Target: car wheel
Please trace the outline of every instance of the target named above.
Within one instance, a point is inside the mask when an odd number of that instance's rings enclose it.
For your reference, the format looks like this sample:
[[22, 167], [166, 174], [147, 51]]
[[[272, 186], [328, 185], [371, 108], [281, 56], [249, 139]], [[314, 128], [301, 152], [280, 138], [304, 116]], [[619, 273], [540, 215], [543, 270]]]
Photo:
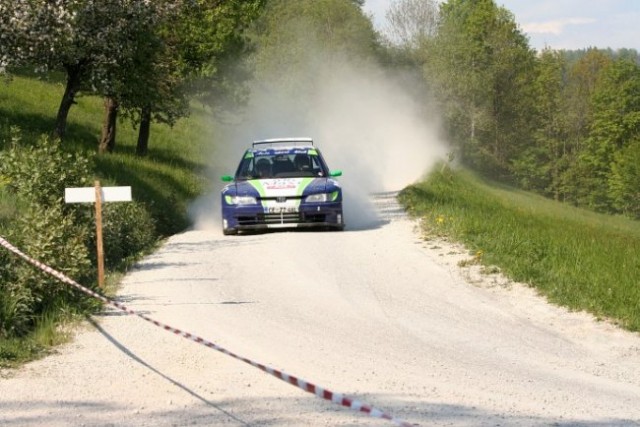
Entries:
[[230, 235], [234, 235], [238, 234], [238, 230], [235, 228], [225, 228], [224, 224], [223, 223], [222, 229], [223, 235], [227, 236]]

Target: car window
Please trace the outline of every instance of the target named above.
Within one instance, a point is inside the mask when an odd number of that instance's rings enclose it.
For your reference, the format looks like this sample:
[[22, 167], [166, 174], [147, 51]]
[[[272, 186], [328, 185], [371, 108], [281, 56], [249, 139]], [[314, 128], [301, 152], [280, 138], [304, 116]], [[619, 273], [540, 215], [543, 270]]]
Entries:
[[252, 153], [248, 152], [240, 163], [235, 178], [239, 180], [256, 179], [281, 178], [308, 177], [322, 177], [328, 175], [326, 167], [317, 151], [309, 152], [301, 150], [292, 150], [288, 152], [269, 150], [260, 150], [262, 151]]

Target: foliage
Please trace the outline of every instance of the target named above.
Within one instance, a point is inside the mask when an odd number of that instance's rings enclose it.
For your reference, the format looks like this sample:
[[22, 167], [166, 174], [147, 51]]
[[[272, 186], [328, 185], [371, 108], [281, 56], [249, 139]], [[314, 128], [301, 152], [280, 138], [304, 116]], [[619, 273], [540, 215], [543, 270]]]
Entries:
[[401, 46], [407, 49], [414, 49], [418, 50], [432, 39], [436, 35], [439, 16], [438, 4], [433, 0], [396, 0], [390, 4], [389, 8], [386, 14], [387, 23], [386, 34], [392, 44]]
[[354, 61], [372, 56], [376, 45], [376, 35], [372, 25], [357, 5], [340, 0], [305, 0], [301, 1], [283, 0], [274, 0], [269, 2], [264, 13], [253, 28], [256, 50], [251, 60], [255, 64], [257, 80], [268, 78], [276, 84], [280, 81], [285, 82], [302, 73], [307, 73], [312, 76], [309, 80], [314, 80], [316, 70], [321, 69], [320, 64], [331, 64], [341, 61], [347, 56]]
[[490, 177], [516, 183], [522, 188], [532, 190], [548, 197], [605, 212], [622, 213], [633, 216], [638, 209], [634, 188], [636, 172], [628, 159], [634, 156], [635, 148], [627, 148], [638, 140], [640, 92], [638, 81], [639, 58], [636, 51], [627, 49], [616, 51], [591, 48], [580, 51], [557, 51], [546, 49], [539, 53], [529, 49], [527, 41], [515, 24], [511, 14], [491, 0], [469, 2], [462, 0], [450, 0], [441, 4], [439, 23], [435, 35], [422, 43], [419, 56], [424, 68], [425, 77], [442, 107], [445, 129], [462, 163]]
[[[94, 279], [95, 246], [92, 210], [63, 203], [61, 196], [65, 187], [85, 186], [89, 181], [90, 159], [62, 152], [59, 141], [44, 136], [33, 146], [22, 146], [19, 133], [14, 127], [12, 147], [0, 153], [0, 174], [5, 178], [6, 184], [3, 189], [22, 201], [23, 207], [6, 231], [7, 238], [30, 256], [82, 283], [92, 283]], [[97, 304], [67, 284], [63, 283], [3, 251], [0, 269], [2, 303], [0, 307], [0, 338], [23, 336], [32, 331], [41, 316], [51, 313], [56, 316], [69, 312], [83, 311]], [[138, 203], [105, 205], [103, 231], [106, 253], [106, 265], [110, 268], [122, 268], [154, 244], [157, 237], [153, 221], [144, 206]]]
[[525, 189], [535, 189], [547, 195], [553, 195], [556, 200], [560, 198], [558, 185], [560, 176], [564, 170], [567, 162], [568, 151], [566, 142], [567, 138], [567, 131], [566, 116], [556, 113], [564, 107], [564, 84], [566, 73], [566, 63], [563, 55], [559, 52], [546, 49], [538, 55], [534, 86], [535, 102], [532, 118], [537, 118], [538, 126], [533, 133], [534, 143], [522, 149], [520, 153], [511, 160], [511, 168], [521, 187]]
[[[2, 7], [8, 15], [7, 30], [10, 35], [2, 45], [11, 66], [32, 66], [41, 71], [64, 70], [67, 76], [66, 89], [59, 108], [56, 129], [57, 136], [63, 136], [66, 132], [66, 117], [77, 93], [81, 90], [108, 93], [115, 91], [119, 83], [117, 70], [128, 66], [130, 71], [134, 70], [140, 43], [148, 42], [148, 38], [144, 37], [145, 32], [161, 14], [156, 12], [159, 8], [156, 3], [142, 0], [113, 0], [96, 2], [85, 0], [58, 0], [54, 2], [35, 2], [23, 0], [15, 1], [2, 0]], [[168, 10], [172, 8], [164, 2], [159, 2]]]
[[9, 253], [4, 250], [0, 252], [0, 297], [0, 334], [0, 338], [11, 336], [20, 336], [25, 334], [29, 329], [31, 318], [30, 304], [32, 299], [29, 290], [23, 286], [18, 286], [12, 283], [14, 273], [9, 267], [13, 265], [13, 261]]
[[41, 71], [63, 70], [66, 74], [66, 88], [59, 107], [55, 135], [65, 136], [67, 115], [79, 92], [89, 92], [115, 99], [124, 113], [137, 124], [152, 117], [158, 121], [171, 124], [188, 114], [188, 96], [196, 92], [201, 99], [219, 106], [222, 96], [237, 93], [235, 82], [241, 73], [225, 74], [224, 69], [243, 51], [244, 41], [242, 30], [258, 13], [265, 0], [255, 0], [239, 2], [212, 2], [208, 0], [184, 1], [113, 0], [96, 2], [87, 0], [59, 0], [52, 2], [0, 0], [3, 30], [0, 46], [0, 68], [11, 66], [32, 66]]
[[241, 2], [211, 2], [206, 0], [185, 3], [181, 14], [171, 27], [164, 28], [162, 33], [164, 38], [175, 43], [174, 50], [178, 57], [181, 75], [187, 79], [186, 83], [191, 94], [211, 107], [219, 109], [242, 100], [245, 94], [240, 85], [250, 77], [249, 72], [242, 64], [241, 57], [251, 48], [246, 31], [250, 24], [257, 18], [264, 8], [266, 0], [249, 0]]
[[9, 150], [0, 153], [0, 176], [4, 176], [8, 181], [7, 188], [14, 193], [28, 198], [31, 203], [39, 205], [45, 208], [60, 204], [66, 187], [78, 187], [87, 186], [89, 182], [91, 164], [89, 159], [82, 156], [61, 151], [60, 141], [45, 136], [40, 138], [34, 146], [21, 146], [18, 128], [13, 128], [13, 143]]
[[[78, 224], [73, 217], [63, 213], [62, 205], [53, 205], [43, 209], [40, 205], [32, 204], [27, 210], [23, 211], [15, 227], [9, 230], [8, 238], [20, 245], [21, 250], [43, 263], [82, 283], [92, 283], [93, 271], [86, 243], [90, 228], [87, 223]], [[30, 310], [34, 320], [37, 315], [65, 306], [81, 306], [88, 303], [86, 297], [67, 285], [20, 260], [14, 259], [11, 264], [13, 275], [11, 283], [29, 291], [30, 297]]]
[[[625, 148], [640, 138], [640, 78], [640, 66], [626, 59], [619, 59], [604, 69], [593, 94], [593, 118], [591, 122], [589, 136], [579, 158], [579, 167], [590, 172], [581, 177], [579, 182], [582, 188], [582, 203], [592, 208], [604, 211], [613, 209], [609, 192], [608, 181], [612, 174], [612, 166], [617, 162], [625, 162], [621, 154], [625, 152]], [[616, 167], [617, 174], [630, 170], [625, 167]], [[615, 198], [619, 199], [624, 196], [617, 194]], [[623, 186], [616, 186], [618, 192]], [[619, 177], [616, 182], [621, 182]]]
[[154, 220], [144, 205], [138, 202], [129, 202], [125, 203], [111, 203], [103, 205], [103, 240], [105, 259], [105, 267], [109, 269], [120, 270], [129, 265], [145, 252], [154, 246], [157, 240], [157, 233]]
[[[7, 182], [5, 189], [16, 199], [21, 201], [22, 209], [7, 231], [7, 237], [34, 258], [80, 281], [91, 280], [92, 272], [86, 242], [89, 229], [89, 220], [66, 208], [61, 199], [65, 186], [74, 186], [86, 182], [89, 166], [89, 160], [61, 152], [59, 142], [43, 136], [34, 146], [23, 147], [19, 131], [13, 127], [11, 148], [0, 153], [0, 174]], [[19, 259], [9, 258], [0, 268], [2, 304], [0, 308], [0, 337], [24, 335], [33, 328], [39, 316], [62, 306], [83, 306], [85, 300], [66, 285], [51, 277], [45, 275]]]
[[436, 37], [430, 46], [425, 69], [425, 77], [431, 79], [437, 98], [443, 106], [449, 134], [463, 161], [497, 177], [509, 171], [509, 160], [524, 147], [528, 146], [531, 138], [531, 98], [534, 57], [525, 37], [516, 26], [513, 15], [490, 0], [473, 1], [451, 0], [441, 5], [441, 18]]
[[636, 219], [640, 219], [640, 138], [636, 137], [627, 144], [627, 146], [614, 154], [614, 159], [611, 168], [611, 173], [608, 180], [609, 192], [613, 207], [617, 210]]
[[[103, 234], [108, 272], [125, 269], [142, 254], [148, 252], [157, 242], [159, 233], [166, 235], [182, 230], [189, 224], [186, 218], [186, 204], [202, 192], [203, 182], [196, 174], [204, 168], [205, 156], [200, 149], [206, 138], [204, 110], [196, 109], [197, 122], [180, 123], [172, 130], [161, 126], [157, 138], [159, 151], [144, 159], [137, 159], [129, 153], [100, 156], [81, 154], [89, 146], [100, 112], [99, 99], [82, 98], [67, 141], [62, 145], [59, 140], [39, 135], [38, 130], [59, 88], [56, 84], [16, 76], [9, 85], [0, 87], [0, 111], [7, 113], [0, 125], [0, 234], [22, 250], [61, 271], [84, 285], [92, 286], [95, 280], [95, 234], [94, 207], [88, 204], [63, 204], [61, 199], [65, 187], [93, 186], [93, 173], [106, 177], [103, 184], [133, 185], [134, 203], [103, 204]], [[17, 354], [36, 352], [53, 338], [34, 333], [36, 329], [45, 328], [50, 318], [96, 309], [96, 303], [26, 264], [0, 248], [0, 358], [21, 358]], [[135, 140], [133, 130], [124, 127], [122, 135], [130, 153]], [[22, 132], [14, 123], [30, 128], [32, 132]], [[29, 98], [35, 89], [39, 93], [37, 101]]]
[[132, 57], [134, 64], [119, 62], [117, 68], [118, 89], [112, 95], [118, 99], [124, 115], [130, 117], [135, 125], [141, 122], [145, 113], [151, 113], [155, 121], [171, 125], [189, 113], [189, 98], [193, 96], [212, 107], [220, 108], [229, 100], [237, 101], [242, 98], [241, 82], [248, 77], [247, 72], [235, 66], [235, 60], [245, 52], [246, 40], [243, 34], [244, 29], [257, 15], [265, 0], [255, 0], [239, 2], [212, 2], [207, 0], [174, 2], [146, 2], [148, 7], [156, 10], [146, 14], [156, 19], [148, 19], [143, 30], [137, 24], [136, 51]]

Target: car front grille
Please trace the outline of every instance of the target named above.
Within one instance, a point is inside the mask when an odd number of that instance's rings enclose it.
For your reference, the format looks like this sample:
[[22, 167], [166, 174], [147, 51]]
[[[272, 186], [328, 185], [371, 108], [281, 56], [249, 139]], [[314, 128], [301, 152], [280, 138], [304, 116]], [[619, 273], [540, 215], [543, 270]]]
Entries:
[[294, 224], [300, 222], [300, 217], [299, 213], [281, 213], [277, 214], [263, 214], [263, 222], [267, 224], [287, 224], [292, 223]]
[[326, 214], [320, 214], [282, 213], [266, 214], [261, 213], [254, 216], [241, 216], [237, 217], [238, 224], [242, 226], [275, 225], [294, 224], [303, 223], [322, 223], [326, 221]]
[[262, 223], [257, 216], [240, 216], [236, 218], [239, 225], [244, 226], [257, 225]]
[[303, 222], [316, 223], [321, 223], [326, 221], [326, 215], [324, 214], [307, 214], [303, 216], [302, 220]]

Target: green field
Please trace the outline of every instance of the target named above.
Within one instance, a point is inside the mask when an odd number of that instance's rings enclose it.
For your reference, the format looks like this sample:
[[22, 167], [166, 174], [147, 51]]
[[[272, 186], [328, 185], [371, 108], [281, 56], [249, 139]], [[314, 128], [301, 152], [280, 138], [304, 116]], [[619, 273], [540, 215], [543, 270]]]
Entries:
[[599, 318], [611, 320], [632, 331], [640, 331], [640, 222], [620, 217], [599, 214], [552, 201], [536, 195], [485, 181], [466, 171], [453, 171], [446, 168], [431, 174], [427, 181], [407, 188], [399, 196], [411, 213], [425, 218], [423, 222], [427, 236], [445, 236], [464, 243], [482, 264], [497, 267], [513, 280], [529, 284], [553, 302], [575, 310], [586, 310]]
[[[179, 121], [173, 128], [159, 123], [152, 125], [148, 157], [138, 157], [134, 155], [137, 138], [137, 131], [128, 120], [118, 121], [116, 148], [113, 153], [96, 156], [96, 177], [106, 185], [124, 185], [132, 187], [133, 198], [147, 203], [154, 212], [161, 235], [170, 235], [187, 227], [186, 206], [206, 189], [207, 158], [214, 154], [211, 149], [212, 128], [210, 115], [202, 107], [195, 105], [191, 117]], [[9, 83], [0, 82], [0, 120], [21, 129], [25, 140], [35, 140], [39, 135], [51, 133], [57, 110], [64, 88], [60, 82], [15, 76]], [[103, 104], [100, 98], [92, 96], [80, 96], [70, 112], [67, 133], [63, 145], [69, 151], [96, 152], [102, 124]]]

